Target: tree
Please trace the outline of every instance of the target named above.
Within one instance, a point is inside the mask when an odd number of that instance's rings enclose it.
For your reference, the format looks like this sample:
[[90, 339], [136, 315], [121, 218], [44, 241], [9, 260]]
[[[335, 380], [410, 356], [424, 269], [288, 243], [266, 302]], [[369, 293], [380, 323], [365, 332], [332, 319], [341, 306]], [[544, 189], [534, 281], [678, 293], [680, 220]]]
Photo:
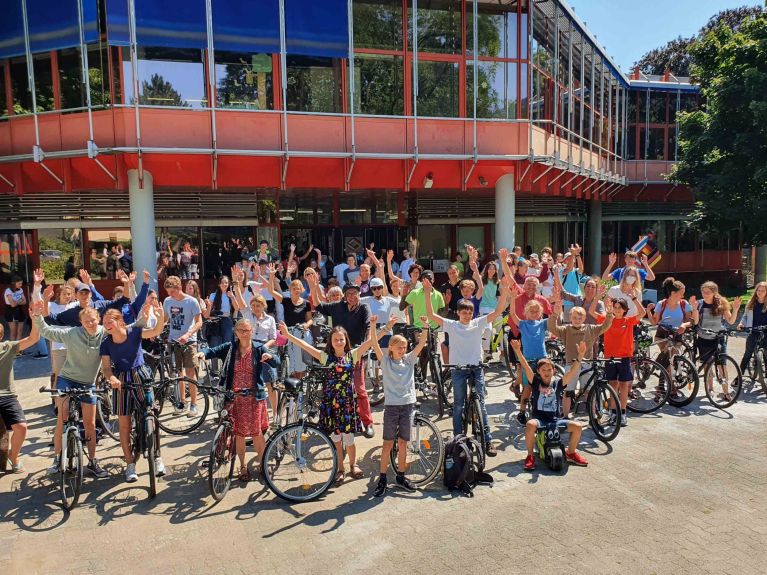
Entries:
[[142, 81], [141, 94], [139, 103], [145, 105], [157, 105], [172, 106], [189, 107], [188, 103], [184, 101], [178, 91], [174, 89], [171, 83], [167, 81], [159, 74], [156, 73], [151, 76], [149, 81]]
[[767, 14], [763, 13], [759, 17], [747, 19], [735, 29], [725, 25], [714, 28], [691, 47], [693, 78], [701, 87], [705, 108], [694, 112], [679, 114], [679, 161], [672, 174], [673, 181], [690, 186], [695, 192], [695, 207], [691, 217], [692, 226], [705, 233], [717, 233], [742, 228], [744, 242], [767, 243]]
[[764, 13], [764, 8], [759, 6], [745, 6], [743, 7], [724, 10], [712, 16], [696, 35], [688, 38], [679, 37], [669, 42], [664, 46], [652, 50], [644, 55], [634, 66], [639, 66], [641, 72], [648, 75], [663, 75], [667, 69], [677, 76], [690, 76], [691, 57], [690, 52], [692, 46], [696, 41], [701, 39], [708, 33], [723, 25], [736, 32], [746, 19], [756, 17]]

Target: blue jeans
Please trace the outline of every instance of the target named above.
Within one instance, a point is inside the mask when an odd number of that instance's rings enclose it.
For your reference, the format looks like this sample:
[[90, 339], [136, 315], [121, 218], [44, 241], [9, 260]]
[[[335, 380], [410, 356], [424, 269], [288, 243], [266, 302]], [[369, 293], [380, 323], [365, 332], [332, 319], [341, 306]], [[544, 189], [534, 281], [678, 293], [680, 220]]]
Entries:
[[468, 369], [452, 369], [453, 396], [454, 400], [453, 413], [453, 433], [456, 435], [463, 433], [463, 415], [465, 406], [468, 383], [472, 371], [474, 375], [474, 389], [479, 398], [482, 422], [485, 430], [485, 443], [490, 442], [492, 438], [490, 432], [489, 421], [485, 404], [484, 370], [480, 367]]
[[44, 337], [43, 339], [42, 337], [38, 340], [37, 347], [37, 352], [39, 355], [47, 357], [48, 355], [48, 349], [47, 342]]

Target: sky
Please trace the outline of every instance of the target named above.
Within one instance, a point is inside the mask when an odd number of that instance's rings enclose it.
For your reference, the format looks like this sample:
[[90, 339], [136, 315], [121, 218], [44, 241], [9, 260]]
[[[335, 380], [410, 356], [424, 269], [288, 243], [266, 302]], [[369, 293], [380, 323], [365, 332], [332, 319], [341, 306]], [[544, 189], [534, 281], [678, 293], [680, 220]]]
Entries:
[[765, 3], [753, 0], [568, 0], [569, 4], [606, 49], [607, 54], [626, 72], [630, 72], [632, 66], [644, 53], [663, 45], [679, 36], [688, 37], [697, 33], [700, 28], [708, 22], [709, 18], [721, 10], [747, 5], [751, 6], [762, 5]]

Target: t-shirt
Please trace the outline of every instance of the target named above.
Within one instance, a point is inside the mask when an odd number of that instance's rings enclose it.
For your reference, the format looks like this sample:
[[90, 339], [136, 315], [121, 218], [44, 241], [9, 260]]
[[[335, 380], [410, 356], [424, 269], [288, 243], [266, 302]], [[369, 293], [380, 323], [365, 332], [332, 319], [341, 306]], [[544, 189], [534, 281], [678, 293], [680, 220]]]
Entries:
[[24, 298], [24, 294], [23, 289], [12, 290], [7, 287], [4, 293], [4, 298], [6, 303], [12, 302], [18, 305]]
[[143, 329], [134, 327], [127, 330], [127, 339], [123, 342], [118, 344], [113, 341], [112, 336], [109, 336], [103, 340], [100, 346], [100, 355], [110, 357], [115, 374], [127, 373], [132, 369], [140, 366], [144, 364], [143, 351], [141, 345]]
[[416, 403], [416, 395], [414, 375], [415, 364], [419, 357], [412, 352], [406, 354], [401, 360], [397, 361], [391, 358], [390, 354], [384, 351], [385, 356], [380, 363], [382, 370], [382, 376], [385, 400], [385, 405], [406, 405]]
[[2, 341], [0, 344], [0, 396], [15, 396], [16, 394], [14, 382], [13, 363], [16, 356], [19, 350], [19, 341]]
[[359, 276], [361, 272], [359, 266], [352, 269], [347, 266], [343, 273], [343, 280], [341, 283], [342, 287], [347, 284], [354, 283]]
[[628, 306], [628, 311], [626, 312], [626, 316], [636, 316], [638, 312], [637, 307], [634, 301], [630, 295], [622, 292], [620, 286], [612, 286], [608, 291], [608, 296], [613, 299], [617, 299], [622, 300], [626, 302]]
[[395, 308], [398, 310], [399, 302], [390, 296], [385, 296], [380, 299], [377, 299], [373, 296], [361, 297], [361, 303], [367, 305], [370, 311], [370, 315], [376, 315], [378, 318], [377, 325], [386, 324], [392, 315]]
[[[622, 267], [611, 272], [610, 277], [614, 280], [620, 282], [622, 279], [623, 274], [626, 268]], [[642, 284], [645, 282], [647, 276], [647, 272], [643, 269], [637, 268]]]
[[688, 303], [684, 300], [680, 300], [680, 304], [673, 309], [665, 299], [657, 303], [655, 309], [660, 315], [659, 325], [666, 328], [675, 330], [679, 328], [684, 321], [685, 311], [691, 309]]
[[[424, 291], [421, 285], [407, 293], [406, 302], [413, 307], [413, 326], [420, 328], [424, 327], [419, 317], [426, 315], [426, 301]], [[438, 290], [432, 290], [431, 295], [431, 301], [432, 309], [435, 314], [440, 310], [444, 308], [445, 304], [443, 296]], [[435, 322], [430, 322], [431, 327], [436, 328], [440, 326]]]
[[450, 338], [450, 359], [452, 364], [459, 365], [477, 365], [481, 363], [482, 359], [482, 333], [488, 324], [486, 315], [473, 319], [465, 325], [458, 321], [443, 319], [443, 329]]
[[606, 313], [606, 309], [603, 301], [598, 300], [596, 306], [595, 313], [602, 317], [602, 320], [595, 319], [589, 312], [591, 305], [591, 299], [587, 302], [583, 296], [569, 293], [565, 291], [561, 293], [563, 300], [571, 302], [574, 307], [582, 307], [586, 312], [586, 318], [585, 323], [588, 325], [595, 325], [603, 323]]
[[345, 271], [349, 268], [348, 264], [344, 263], [340, 263], [334, 267], [333, 274], [334, 276], [342, 287], [345, 285]]
[[[55, 302], [50, 302], [48, 305], [48, 310], [49, 314], [59, 314], [64, 311], [68, 309], [72, 308], [78, 305], [77, 302], [71, 302], [65, 305], [59, 304]], [[66, 345], [62, 343], [56, 342], [51, 342], [51, 350], [66, 350]], [[150, 328], [154, 326], [152, 326], [146, 326]]]
[[450, 302], [447, 304], [449, 312], [449, 318], [453, 319], [457, 319], [457, 303], [461, 298], [460, 281], [454, 285], [446, 282], [439, 287], [439, 290], [446, 299], [448, 290], [451, 294]]
[[332, 319], [332, 325], [344, 327], [348, 333], [352, 346], [359, 346], [367, 337], [370, 321], [370, 310], [366, 305], [360, 304], [351, 309], [346, 301], [333, 303], [324, 303], [317, 306], [316, 310], [323, 315]]
[[393, 317], [396, 318], [397, 323], [407, 323], [407, 319], [405, 311], [398, 308], [401, 302], [401, 297], [389, 296], [393, 303], [389, 319]]
[[[701, 300], [698, 302], [699, 318], [699, 327], [702, 330], [718, 331], [723, 329], [724, 323], [723, 315], [714, 315], [712, 312], [713, 304], [708, 304]], [[712, 340], [716, 339], [716, 335], [705, 331], [699, 331], [698, 336], [700, 339]], [[720, 313], [723, 311], [720, 307]]]
[[[172, 340], [177, 340], [186, 333], [194, 323], [196, 317], [201, 314], [201, 309], [199, 303], [195, 297], [183, 293], [182, 299], [178, 300], [168, 296], [163, 303], [163, 309], [165, 314], [169, 319], [170, 328], [169, 337]], [[193, 342], [197, 342], [197, 334], [195, 333], [190, 336], [188, 341]]]
[[498, 302], [498, 284], [493, 280], [489, 280], [487, 284], [484, 287], [483, 294], [481, 300], [480, 307], [494, 310]]
[[411, 266], [415, 263], [412, 257], [404, 260], [399, 264], [399, 268], [396, 274], [404, 281], [409, 281], [409, 270]]
[[539, 320], [521, 320], [519, 326], [519, 330], [521, 334], [522, 347], [525, 359], [538, 359], [546, 357], [545, 341], [545, 337], [547, 322], [546, 318]]
[[552, 378], [549, 387], [542, 387], [543, 380], [540, 375], [536, 373], [531, 384], [532, 395], [531, 395], [532, 417], [543, 423], [548, 423], [560, 418], [563, 393], [562, 379], [557, 377]]
[[[573, 293], [578, 293], [580, 290], [580, 281], [584, 276], [577, 271], [577, 269], [573, 269], [563, 277], [562, 284], [566, 292]], [[565, 300], [564, 305], [565, 308], [573, 307], [571, 303]]]
[[294, 304], [290, 297], [284, 297], [282, 302], [285, 326], [291, 327], [306, 322], [306, 313], [310, 311], [309, 302], [303, 298], [299, 304]]
[[[232, 308], [230, 299], [225, 292], [221, 296], [220, 311], [222, 316], [232, 316]], [[214, 297], [216, 296], [217, 292], [212, 292], [208, 298], [213, 304], [215, 306], [215, 301]], [[213, 313], [213, 308], [210, 312]]]
[[611, 327], [604, 334], [604, 358], [622, 358], [631, 357], [634, 352], [634, 337], [633, 328], [641, 322], [635, 315], [634, 317], [614, 318]]
[[250, 308], [247, 308], [242, 311], [242, 316], [250, 322], [252, 327], [252, 332], [251, 337], [253, 341], [264, 343], [268, 341], [276, 339], [277, 335], [275, 319], [273, 317], [265, 313], [260, 320], [255, 316]]
[[[525, 319], [525, 307], [530, 301], [535, 300], [542, 306], [544, 315], [551, 315], [552, 309], [550, 302], [545, 298], [537, 294], [532, 297], [528, 297], [527, 293], [520, 289], [515, 302], [515, 312], [520, 319]], [[510, 316], [507, 321], [514, 335], [519, 335], [519, 331]]]

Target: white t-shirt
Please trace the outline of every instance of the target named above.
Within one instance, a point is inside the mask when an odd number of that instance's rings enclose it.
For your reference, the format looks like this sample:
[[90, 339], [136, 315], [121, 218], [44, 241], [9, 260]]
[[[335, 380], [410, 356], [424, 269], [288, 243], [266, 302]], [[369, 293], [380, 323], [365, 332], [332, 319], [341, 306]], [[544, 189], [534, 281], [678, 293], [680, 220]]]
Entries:
[[[64, 311], [78, 305], [77, 301], [74, 301], [64, 305], [51, 301], [48, 305], [48, 314], [59, 314]], [[51, 341], [51, 350], [66, 350], [66, 345], [62, 343]]]
[[487, 316], [485, 315], [472, 320], [466, 325], [462, 324], [458, 321], [443, 319], [443, 331], [450, 336], [450, 363], [456, 365], [477, 365], [481, 363], [483, 354], [482, 347], [482, 336], [483, 332], [488, 325]]
[[390, 296], [389, 297], [393, 302], [393, 304], [389, 318], [394, 317], [397, 323], [407, 323], [406, 311], [398, 309], [401, 302], [401, 297]]
[[361, 298], [361, 302], [369, 307], [371, 316], [375, 314], [378, 318], [378, 325], [386, 324], [392, 315], [395, 307], [398, 309], [399, 302], [390, 296], [385, 296], [378, 300], [373, 296], [368, 296]]
[[628, 310], [625, 317], [629, 317], [636, 316], [638, 312], [636, 305], [631, 297], [621, 291], [620, 286], [613, 286], [608, 290], [607, 294], [609, 298], [616, 299], [620, 299], [625, 300], [628, 306]]
[[23, 289], [19, 289], [14, 291], [9, 288], [6, 288], [4, 295], [5, 302], [9, 304], [12, 302], [19, 304], [24, 298], [24, 293]]
[[345, 263], [340, 263], [334, 267], [333, 274], [339, 283], [340, 287], [345, 285], [344, 277], [344, 273], [349, 266]]

